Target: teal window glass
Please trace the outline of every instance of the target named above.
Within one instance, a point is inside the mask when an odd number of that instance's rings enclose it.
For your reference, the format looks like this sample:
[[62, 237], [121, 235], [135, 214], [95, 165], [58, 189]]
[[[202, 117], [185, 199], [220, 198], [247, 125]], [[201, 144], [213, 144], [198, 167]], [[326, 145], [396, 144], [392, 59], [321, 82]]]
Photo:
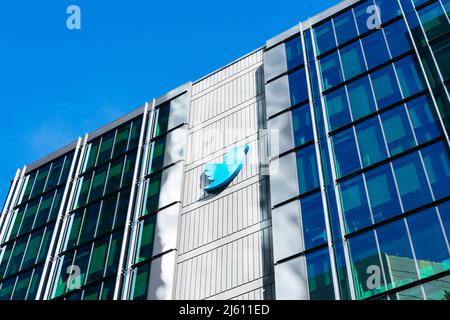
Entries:
[[422, 154], [425, 166], [426, 173], [428, 177], [435, 199], [439, 199], [444, 197], [450, 194], [450, 162], [448, 154], [442, 142], [439, 142], [428, 147], [422, 150]]
[[450, 78], [450, 39], [447, 37], [432, 45], [432, 50], [438, 66], [442, 75], [444, 81], [448, 81]]
[[32, 270], [30, 271], [22, 274], [17, 277], [17, 280], [13, 295], [11, 299], [14, 300], [25, 300], [30, 280], [31, 280]]
[[0, 284], [0, 301], [10, 300], [13, 292], [14, 287], [16, 282], [16, 278], [14, 277], [7, 280]]
[[113, 227], [113, 225], [115, 214], [118, 196], [118, 194], [116, 193], [106, 198], [103, 202], [101, 212], [99, 219], [98, 226], [97, 235], [100, 235], [110, 231]]
[[357, 31], [355, 23], [353, 16], [352, 10], [349, 10], [344, 13], [340, 14], [340, 15], [333, 19], [337, 40], [339, 45], [340, 45], [356, 37], [357, 35]]
[[408, 51], [412, 50], [413, 47], [412, 42], [410, 37], [404, 20], [400, 20], [384, 28], [384, 30], [387, 40], [392, 57], [394, 58]]
[[34, 172], [28, 176], [26, 184], [24, 193], [22, 198], [22, 202], [23, 202], [29, 199], [37, 174], [37, 172]]
[[151, 154], [149, 160], [148, 174], [151, 174], [159, 170], [163, 169], [164, 165], [164, 159], [165, 149], [166, 139], [159, 139], [155, 141], [154, 141], [151, 146]]
[[155, 137], [158, 136], [163, 133], [167, 132], [170, 114], [170, 102], [167, 102], [159, 106], [157, 110], [156, 123], [154, 135]]
[[327, 248], [324, 249], [320, 250], [306, 255], [307, 268], [308, 280], [309, 292], [309, 296], [310, 300], [335, 300], [333, 282], [331, 271], [331, 266], [329, 254]]
[[36, 296], [38, 290], [39, 282], [40, 281], [43, 269], [43, 266], [35, 269], [32, 276], [28, 290], [26, 300], [35, 300]]
[[439, 136], [440, 134], [438, 127], [437, 127], [435, 118], [432, 112], [431, 102], [429, 98], [425, 96], [423, 96], [407, 103], [407, 109], [409, 113], [413, 127], [418, 143], [421, 144], [433, 139]]
[[101, 283], [99, 284], [93, 285], [85, 289], [83, 293], [83, 297], [82, 300], [87, 301], [94, 301], [99, 300], [100, 293], [101, 287]]
[[371, 77], [377, 103], [380, 109], [388, 106], [402, 99], [397, 83], [394, 72], [393, 67], [390, 65], [371, 74]]
[[352, 121], [351, 120], [347, 98], [345, 90], [345, 86], [324, 96], [330, 130], [336, 129]]
[[421, 279], [450, 269], [450, 258], [449, 253], [435, 209], [429, 209], [427, 210], [408, 217], [407, 218], [408, 225], [415, 254], [419, 268]]
[[373, 218], [375, 223], [385, 220], [401, 213], [401, 209], [391, 170], [390, 165], [384, 165], [384, 166], [371, 170], [365, 174], [367, 186]]
[[100, 300], [113, 300], [114, 295], [115, 283], [114, 279], [103, 283], [102, 291]]
[[340, 66], [339, 58], [337, 51], [323, 58], [319, 61], [322, 78], [323, 89], [325, 90], [329, 89], [343, 81], [343, 77]]
[[112, 150], [114, 141], [114, 132], [111, 132], [103, 137], [99, 151], [98, 157], [97, 164], [100, 164], [110, 159], [111, 157]]
[[377, 233], [380, 249], [380, 254], [383, 261], [383, 265], [388, 289], [395, 288], [412, 282], [419, 279], [418, 277], [411, 248], [406, 229], [404, 220], [400, 220], [388, 224], [377, 229]]
[[119, 200], [117, 207], [116, 215], [114, 223], [114, 228], [125, 225], [127, 213], [130, 200], [130, 189], [128, 189], [120, 193]]
[[130, 129], [130, 124], [129, 124], [123, 128], [119, 129], [117, 133], [116, 140], [114, 146], [113, 157], [116, 157], [122, 154], [127, 151], [128, 140]]
[[159, 175], [151, 177], [151, 179], [146, 181], [145, 202], [145, 206], [142, 215], [144, 215], [155, 212], [158, 208], [159, 202], [159, 198], [161, 179], [161, 175]]
[[367, 63], [369, 70], [389, 60], [390, 58], [389, 54], [383, 34], [381, 30], [379, 30], [365, 37], [361, 40], [363, 45], [365, 55]]
[[367, 13], [367, 10], [368, 6], [373, 5], [373, 1], [364, 1], [355, 7], [354, 10], [355, 17], [359, 32], [360, 35], [365, 33], [369, 31], [368, 27], [367, 22], [371, 15], [371, 13]]
[[31, 195], [31, 197], [34, 197], [38, 195], [44, 191], [44, 189], [50, 169], [50, 165], [48, 165], [43, 168], [40, 169], [37, 175]]
[[112, 237], [109, 248], [107, 261], [106, 265], [105, 276], [107, 276], [118, 271], [118, 267], [119, 263], [121, 248], [123, 236], [123, 232], [117, 232], [112, 235]]
[[55, 219], [56, 219], [57, 216], [59, 212], [60, 206], [62, 201], [62, 197], [65, 189], [61, 188], [56, 191], [56, 194], [53, 201], [52, 208], [51, 208], [49, 216], [48, 221]]
[[362, 176], [358, 176], [340, 183], [339, 186], [341, 199], [342, 209], [344, 216], [346, 227], [348, 233], [354, 232], [364, 227], [371, 225], [372, 221], [363, 181]]
[[401, 10], [397, 1], [387, 0], [375, 0], [375, 4], [379, 6], [380, 10], [381, 18], [381, 23], [385, 23], [401, 15]]
[[136, 259], [136, 264], [144, 260], [152, 257], [153, 251], [153, 245], [154, 241], [156, 224], [157, 217], [158, 216], [154, 215], [150, 217], [139, 223], [138, 249]]
[[297, 166], [297, 171], [300, 194], [307, 192], [316, 188], [319, 186], [319, 181], [317, 164], [315, 150], [315, 146], [313, 145], [296, 152]]
[[36, 261], [39, 251], [43, 236], [44, 229], [40, 231], [32, 233], [28, 243], [23, 262], [21, 269], [25, 269], [33, 265]]
[[423, 90], [424, 90], [424, 81], [422, 77], [417, 70], [417, 62], [410, 56], [395, 63], [395, 65], [401, 86], [402, 91], [405, 98]]
[[124, 159], [122, 158], [112, 163], [109, 170], [108, 175], [106, 186], [106, 191], [105, 193], [107, 194], [111, 192], [120, 188], [123, 164], [124, 164]]
[[[13, 252], [13, 247], [14, 243], [10, 243], [10, 244], [2, 248], [2, 250], [0, 250], [0, 255], [3, 254], [2, 258], [0, 260], [0, 279], [3, 279], [4, 277], [5, 272], [7, 268], [9, 260], [11, 256], [12, 250]], [[0, 293], [1, 295], [1, 291], [0, 289]]]
[[78, 183], [78, 189], [79, 187], [77, 201], [75, 202], [74, 209], [76, 209], [86, 204], [88, 198], [90, 187], [92, 176], [92, 174], [91, 174], [81, 177]]
[[36, 263], [40, 263], [44, 261], [46, 259], [50, 245], [50, 244], [54, 229], [54, 225], [48, 226], [45, 230], [44, 236], [42, 241]]
[[304, 63], [302, 47], [301, 41], [299, 37], [297, 37], [285, 43], [286, 57], [288, 70], [289, 70]]
[[129, 150], [133, 149], [137, 147], [139, 143], [140, 134], [141, 130], [141, 121], [135, 121], [132, 123], [132, 127], [129, 140], [130, 139], [128, 148]]
[[26, 206], [21, 206], [16, 212], [10, 235], [10, 239], [14, 238], [17, 236], [26, 210]]
[[363, 299], [382, 292], [384, 291], [385, 285], [383, 277], [381, 277], [380, 287], [374, 289], [371, 285], [369, 288], [367, 284], [372, 283], [369, 278], [372, 274], [367, 272], [367, 271], [374, 267], [378, 267], [380, 271], [383, 270], [377, 250], [375, 237], [373, 231], [369, 231], [364, 233], [349, 240], [349, 247], [355, 291], [356, 293], [357, 299]]
[[[74, 262], [73, 266], [78, 266], [80, 269], [80, 274], [79, 276], [80, 284], [83, 285], [85, 284], [87, 271], [88, 267], [91, 248], [91, 244], [90, 244], [83, 247], [76, 251]], [[72, 290], [76, 287], [75, 286], [71, 286], [67, 289]]]
[[77, 212], [71, 215], [71, 223], [69, 226], [70, 232], [68, 236], [67, 241], [66, 248], [69, 249], [77, 245], [78, 241], [79, 232], [81, 228], [81, 224], [82, 222], [83, 216], [82, 212]]
[[437, 1], [418, 11], [419, 17], [428, 39], [430, 41], [439, 37], [449, 32], [450, 30], [450, 25], [447, 17], [439, 1]]
[[306, 76], [305, 69], [300, 69], [288, 75], [289, 80], [290, 98], [291, 105], [296, 105], [308, 99], [308, 90]]
[[88, 148], [86, 159], [85, 170], [83, 171], [87, 171], [91, 169], [95, 166], [99, 149], [100, 144], [100, 140], [98, 139], [90, 144]]
[[360, 165], [359, 160], [356, 143], [352, 128], [351, 128], [339, 133], [332, 137], [332, 143], [333, 145], [336, 169], [336, 174], [339, 178], [349, 174], [359, 169], [360, 169]]
[[95, 234], [97, 222], [98, 217], [100, 209], [100, 203], [96, 203], [92, 205], [91, 205], [86, 208], [82, 225], [82, 227], [79, 239], [79, 243], [83, 243], [93, 238]]
[[150, 264], [146, 264], [138, 267], [132, 271], [131, 289], [131, 293], [130, 300], [147, 300], [148, 291], [148, 287], [150, 276]]
[[20, 229], [19, 234], [22, 234], [31, 230], [33, 225], [36, 214], [39, 204], [39, 199], [35, 200], [34, 200], [29, 203], [28, 203], [27, 207]]
[[53, 289], [53, 297], [57, 297], [63, 295], [66, 291], [68, 285], [67, 284], [68, 276], [66, 272], [67, 270], [71, 270], [70, 267], [72, 266], [73, 262], [74, 253], [73, 252], [65, 255], [61, 257], [60, 261], [59, 259], [58, 279]]
[[362, 52], [360, 43], [361, 42], [357, 41], [341, 49], [340, 53], [342, 61], [342, 65], [344, 76], [346, 80], [350, 79], [365, 71], [366, 70]]
[[29, 237], [26, 237], [16, 241], [13, 252], [12, 252], [8, 266], [5, 276], [6, 277], [11, 275], [19, 271], [21, 266], [28, 238]]
[[440, 301], [445, 300], [449, 300], [450, 284], [450, 276], [446, 276], [436, 280], [425, 283], [423, 286], [427, 299], [428, 300], [436, 300]]
[[314, 139], [312, 123], [310, 109], [309, 105], [305, 105], [292, 111], [292, 122], [294, 135], [295, 145], [298, 146], [302, 145]]
[[356, 133], [359, 147], [360, 155], [362, 161], [363, 167], [369, 166], [386, 158], [387, 156], [386, 150], [380, 125], [377, 116], [360, 124], [356, 126]]
[[97, 199], [102, 196], [104, 191], [107, 172], [108, 166], [104, 166], [95, 172], [89, 197], [89, 202], [91, 202]]
[[57, 185], [59, 181], [59, 179], [61, 175], [61, 171], [63, 167], [64, 161], [64, 157], [52, 163], [50, 172], [46, 186], [46, 190], [49, 190]]
[[34, 223], [34, 227], [37, 227], [42, 225], [46, 223], [48, 219], [49, 215], [52, 205], [53, 199], [55, 195], [55, 192], [52, 192], [42, 197], [38, 212], [36, 214], [36, 218]]
[[94, 248], [92, 253], [87, 280], [89, 282], [95, 281], [103, 277], [106, 263], [107, 254], [109, 243], [109, 237], [99, 241], [94, 244]]
[[364, 77], [348, 85], [348, 92], [350, 103], [351, 111], [353, 116], [353, 120], [357, 120], [369, 114], [375, 112], [376, 108], [368, 77]]
[[413, 147], [415, 144], [413, 133], [406, 114], [404, 107], [402, 106], [399, 107], [382, 114], [381, 117], [382, 124], [386, 139], [390, 154], [392, 156], [396, 155]]
[[315, 28], [314, 29], [315, 38], [317, 53], [319, 55], [324, 53], [334, 48], [336, 45], [332, 23], [333, 22], [329, 21]]
[[305, 243], [305, 249], [309, 249], [327, 242], [326, 231], [324, 216], [324, 211], [322, 202], [321, 193], [319, 192], [307, 197], [306, 197], [300, 201], [301, 205], [301, 214], [303, 230], [303, 235]]
[[403, 205], [405, 210], [410, 210], [420, 206], [429, 202], [432, 200], [429, 188], [428, 187], [425, 176], [418, 154], [414, 153], [401, 158], [393, 162], [395, 176]]
[[133, 177], [134, 173], [136, 158], [136, 154], [134, 153], [132, 154], [127, 155], [123, 171], [122, 186], [125, 186], [131, 184], [132, 182]]

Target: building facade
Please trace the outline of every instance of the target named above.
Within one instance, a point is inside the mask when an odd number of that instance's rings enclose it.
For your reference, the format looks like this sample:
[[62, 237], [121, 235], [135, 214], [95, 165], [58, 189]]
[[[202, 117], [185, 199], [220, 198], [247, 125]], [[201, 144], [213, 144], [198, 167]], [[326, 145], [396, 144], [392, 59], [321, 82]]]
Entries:
[[[123, 117], [16, 172], [0, 217], [0, 300], [64, 299], [68, 300], [237, 299], [361, 300], [366, 299], [450, 299], [450, 101], [449, 0], [347, 0], [267, 41], [264, 46], [197, 81], [184, 84]], [[207, 193], [203, 189], [208, 182], [204, 164], [225, 162], [227, 154], [236, 146], [249, 145], [246, 161], [236, 178], [219, 192]]]

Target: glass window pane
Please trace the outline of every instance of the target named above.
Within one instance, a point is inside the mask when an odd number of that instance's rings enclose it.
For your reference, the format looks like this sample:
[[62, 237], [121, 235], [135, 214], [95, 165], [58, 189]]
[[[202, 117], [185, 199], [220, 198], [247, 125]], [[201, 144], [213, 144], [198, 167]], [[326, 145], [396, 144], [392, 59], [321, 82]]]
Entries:
[[119, 263], [121, 249], [123, 234], [123, 232], [117, 232], [113, 234], [108, 254], [108, 261], [106, 265], [106, 267], [105, 276], [117, 272]]
[[437, 127], [435, 118], [432, 112], [430, 101], [428, 97], [423, 96], [407, 103], [407, 107], [411, 120], [418, 143], [421, 144], [433, 139], [439, 136], [440, 134], [438, 127]]
[[[110, 165], [110, 169], [108, 175], [108, 176], [105, 195], [121, 187], [120, 186], [123, 164], [125, 159], [121, 158]], [[95, 184], [95, 179], [94, 182]]]
[[413, 256], [409, 241], [404, 222], [404, 220], [400, 220], [388, 224], [377, 229], [377, 234], [380, 247], [380, 252], [383, 262], [384, 271], [387, 282], [388, 290], [418, 280], [418, 275], [416, 270]]
[[53, 201], [52, 208], [51, 208], [48, 220], [49, 221], [56, 219], [57, 215], [58, 215], [62, 200], [62, 198], [64, 191], [64, 187], [57, 189], [56, 194]]
[[405, 98], [410, 96], [421, 91], [425, 89], [423, 77], [419, 73], [417, 63], [413, 58], [409, 56], [395, 63], [395, 65], [401, 86], [402, 91]]
[[360, 42], [358, 41], [347, 46], [340, 50], [341, 57], [342, 61], [342, 65], [345, 79], [347, 80], [352, 78], [366, 70], [361, 48]]
[[59, 259], [58, 279], [53, 289], [53, 297], [57, 297], [62, 295], [63, 294], [67, 291], [67, 284], [68, 276], [67, 271], [70, 271], [73, 262], [74, 252], [65, 255], [61, 257], [60, 261]]
[[339, 89], [328, 94], [324, 97], [327, 110], [328, 119], [330, 130], [336, 129], [350, 122], [351, 122], [349, 107], [345, 90], [345, 86]]
[[397, 1], [387, 0], [375, 0], [375, 4], [379, 6], [381, 15], [381, 22], [384, 23], [391, 20], [396, 17], [401, 15], [401, 11], [399, 5]]
[[390, 65], [371, 74], [372, 83], [376, 98], [379, 110], [386, 107], [402, 99], [397, 83], [392, 66]]
[[392, 156], [396, 155], [413, 147], [415, 144], [413, 133], [406, 114], [405, 110], [403, 106], [402, 106], [382, 114], [381, 117], [382, 124], [391, 157]]
[[369, 31], [367, 22], [370, 17], [373, 13], [367, 13], [369, 5], [373, 5], [373, 1], [365, 1], [360, 4], [354, 8], [354, 12], [359, 32], [360, 35], [365, 33]]
[[101, 296], [101, 300], [113, 300], [114, 295], [115, 283], [115, 278], [113, 279], [103, 283], [103, 286]]
[[307, 192], [319, 186], [318, 170], [317, 165], [315, 151], [315, 146], [313, 145], [306, 148], [296, 152], [298, 181], [299, 185], [300, 194]]
[[2, 283], [1, 284], [0, 297], [0, 301], [10, 300], [11, 298], [16, 281], [16, 277], [14, 277], [7, 280]]
[[36, 180], [34, 185], [33, 190], [30, 197], [32, 197], [36, 196], [44, 191], [44, 189], [47, 179], [50, 168], [50, 165], [47, 165], [47, 166], [39, 170], [38, 174], [37, 175]]
[[31, 236], [29, 241], [28, 244], [21, 269], [25, 269], [33, 265], [36, 261], [36, 259], [38, 255], [40, 246], [42, 239], [44, 230], [42, 230], [38, 232], [34, 232]]
[[88, 206], [86, 209], [82, 225], [83, 225], [82, 229], [80, 234], [79, 243], [83, 243], [93, 238], [95, 234], [98, 216], [100, 209], [100, 203], [95, 203], [95, 204]]
[[131, 184], [132, 182], [135, 166], [136, 158], [136, 154], [134, 153], [132, 154], [127, 155], [124, 167], [124, 171], [122, 181], [122, 187]]
[[24, 253], [26, 248], [27, 240], [28, 242], [28, 237], [25, 237], [15, 243], [14, 249], [9, 262], [7, 271], [5, 275], [5, 277], [9, 276], [19, 271], [23, 258]]
[[78, 183], [79, 193], [76, 201], [75, 202], [74, 209], [76, 209], [86, 204], [89, 193], [92, 176], [92, 174], [89, 174], [86, 176], [81, 177]]
[[128, 189], [120, 193], [119, 203], [118, 203], [116, 215], [114, 224], [114, 228], [116, 228], [125, 224], [128, 208], [128, 207], [130, 200], [130, 189]]
[[294, 135], [295, 145], [298, 146], [302, 145], [314, 139], [312, 123], [310, 111], [310, 105], [306, 105], [292, 111], [292, 120]]
[[26, 211], [20, 228], [19, 234], [22, 234], [31, 230], [33, 225], [36, 214], [39, 204], [39, 199], [35, 200], [34, 200], [29, 203], [28, 203]]
[[308, 89], [307, 85], [305, 69], [300, 69], [288, 75], [289, 80], [290, 96], [291, 106], [296, 105], [308, 99]]
[[302, 47], [301, 41], [299, 37], [297, 37], [285, 43], [286, 56], [288, 69], [289, 70], [295, 67], [304, 63]]
[[92, 185], [91, 190], [89, 197], [89, 202], [91, 202], [101, 197], [103, 194], [105, 186], [106, 177], [108, 166], [105, 166], [95, 172]]
[[356, 37], [357, 33], [355, 22], [353, 16], [352, 10], [350, 10], [341, 14], [337, 17], [333, 19], [334, 21], [334, 25], [336, 33], [337, 40], [339, 45], [344, 43]]
[[50, 225], [52, 226], [46, 227], [44, 236], [40, 247], [39, 254], [37, 258], [37, 262], [35, 263], [39, 263], [45, 260], [47, 257], [48, 252], [53, 234], [54, 229], [54, 225]]
[[[85, 284], [86, 276], [89, 260], [91, 248], [91, 244], [88, 245], [83, 247], [78, 250], [77, 250], [74, 261], [74, 266], [76, 266], [80, 268], [80, 273], [79, 277], [81, 286]], [[67, 289], [73, 290], [75, 286], [69, 286], [69, 288]], [[70, 271], [69, 274], [71, 274]]]
[[420, 160], [417, 153], [403, 157], [393, 162], [395, 175], [397, 182], [402, 202], [405, 210], [410, 210], [431, 201], [431, 196]]
[[86, 160], [87, 158], [84, 172], [85, 171], [92, 169], [95, 165], [96, 163], [98, 151], [99, 149], [100, 141], [99, 139], [89, 145], [86, 158]]
[[140, 134], [141, 130], [141, 121], [139, 120], [137, 120], [132, 123], [132, 127], [130, 136], [130, 140], [128, 150], [130, 150], [137, 147], [139, 143]]
[[360, 124], [356, 126], [356, 131], [360, 154], [363, 165], [363, 167], [369, 166], [386, 158], [387, 156], [385, 145], [380, 125], [377, 116]]
[[47, 184], [45, 190], [49, 190], [57, 185], [60, 177], [64, 162], [64, 157], [52, 163], [51, 170], [48, 179]]
[[441, 72], [444, 81], [448, 81], [450, 78], [450, 39], [447, 37], [432, 45], [432, 49], [438, 66]]
[[148, 291], [148, 287], [150, 275], [150, 264], [140, 266], [132, 271], [131, 290], [131, 294], [130, 296], [131, 300], [147, 300]]
[[391, 170], [389, 165], [384, 165], [384, 166], [374, 169], [366, 173], [366, 179], [369, 196], [374, 222], [377, 223], [384, 220], [401, 213], [400, 205]]
[[335, 300], [333, 282], [331, 271], [331, 265], [328, 250], [327, 248], [306, 255], [307, 267], [308, 278], [309, 294], [310, 300]]
[[113, 194], [104, 200], [103, 203], [100, 217], [99, 218], [99, 222], [98, 226], [97, 235], [100, 235], [105, 233], [111, 230], [112, 229], [115, 215], [116, 207], [118, 196], [118, 194]]
[[103, 277], [106, 261], [107, 252], [109, 244], [109, 237], [95, 243], [90, 263], [88, 277], [87, 281], [90, 282], [97, 280]]
[[317, 53], [319, 55], [324, 53], [335, 47], [336, 47], [333, 28], [331, 20], [315, 28], [314, 31], [316, 43]]
[[43, 269], [43, 265], [42, 267], [35, 269], [31, 280], [27, 295], [26, 300], [35, 300], [36, 296], [38, 290], [39, 282], [40, 281]]
[[78, 237], [81, 226], [83, 216], [83, 212], [75, 212], [77, 213], [71, 215], [71, 220], [70, 231], [67, 242], [66, 248], [69, 249], [77, 245], [78, 241]]
[[374, 112], [376, 109], [374, 100], [368, 77], [364, 77], [348, 85], [348, 91], [353, 120], [357, 120], [369, 114]]
[[305, 249], [309, 249], [322, 244], [327, 241], [323, 207], [321, 193], [319, 192], [300, 200], [301, 202], [301, 215], [303, 230], [303, 235], [305, 243]]
[[150, 214], [150, 213], [154, 212], [158, 209], [159, 199], [160, 185], [161, 175], [156, 175], [158, 176], [153, 176], [151, 179], [146, 181], [145, 202], [145, 206], [142, 215]]
[[116, 139], [114, 147], [113, 157], [116, 157], [126, 152], [128, 143], [128, 138], [130, 130], [130, 124], [126, 126], [125, 127], [118, 130]]
[[[438, 207], [439, 209], [440, 216], [444, 227], [446, 236], [447, 236], [447, 240], [450, 241], [450, 202], [445, 202], [445, 203], [441, 205]], [[1, 272], [0, 274], [1, 276]]]
[[153, 251], [153, 246], [155, 233], [156, 221], [157, 218], [155, 214], [149, 218], [139, 223], [139, 233], [138, 248], [138, 252], [136, 258], [136, 264], [148, 258], [152, 257]]
[[350, 233], [372, 224], [372, 221], [363, 181], [362, 176], [359, 176], [343, 182], [339, 184], [342, 208], [346, 225], [347, 233]]
[[158, 138], [158, 140], [154, 141], [151, 146], [151, 153], [149, 159], [149, 163], [148, 170], [147, 174], [151, 174], [159, 170], [163, 169], [164, 165], [165, 146], [166, 140], [165, 138]]
[[430, 282], [428, 282], [423, 285], [427, 299], [428, 300], [450, 300], [450, 276], [446, 276]]
[[26, 209], [26, 207], [25, 205], [21, 207], [20, 206], [19, 210], [16, 210], [16, 213], [13, 225], [12, 226], [12, 230], [11, 230], [9, 239], [15, 238], [18, 234], [19, 230], [23, 220]]
[[158, 136], [163, 133], [167, 132], [169, 119], [170, 115], [170, 101], [165, 103], [158, 107], [157, 111], [157, 115], [155, 131], [154, 136]]
[[421, 278], [425, 278], [434, 274], [442, 272], [450, 269], [450, 258], [447, 246], [434, 208], [412, 215], [407, 218], [410, 233], [413, 246], [420, 272]]
[[94, 301], [98, 300], [100, 293], [101, 287], [101, 283], [94, 285], [84, 290], [83, 299], [83, 300], [88, 301]]
[[379, 30], [365, 37], [361, 40], [363, 45], [365, 55], [367, 63], [369, 70], [389, 60], [390, 59], [388, 50], [385, 41], [383, 34], [381, 30]]
[[29, 199], [34, 183], [34, 182], [36, 178], [37, 172], [35, 172], [28, 176], [24, 193], [21, 202], [23, 202]]
[[384, 30], [387, 40], [392, 57], [394, 58], [412, 49], [413, 47], [412, 42], [410, 37], [404, 20], [400, 20], [384, 28]]
[[433, 145], [422, 150], [422, 153], [426, 171], [435, 199], [439, 199], [444, 197], [450, 194], [450, 162], [448, 154], [442, 142]]
[[419, 17], [428, 39], [432, 40], [450, 31], [450, 26], [448, 20], [448, 18], [439, 2], [438, 1], [418, 11]]
[[332, 141], [334, 152], [335, 162], [336, 168], [336, 174], [339, 178], [349, 174], [359, 169], [360, 169], [360, 165], [359, 160], [355, 139], [352, 128], [350, 128], [333, 136]]
[[340, 66], [339, 58], [337, 51], [323, 58], [319, 61], [322, 78], [323, 89], [325, 90], [329, 89], [343, 81], [343, 78]]
[[111, 156], [114, 139], [114, 132], [111, 132], [102, 138], [101, 146], [99, 150], [99, 152], [97, 164], [100, 164], [110, 159]]
[[39, 208], [38, 212], [36, 214], [36, 218], [34, 224], [34, 228], [38, 227], [47, 222], [50, 211], [55, 193], [56, 192], [51, 192], [42, 198]]

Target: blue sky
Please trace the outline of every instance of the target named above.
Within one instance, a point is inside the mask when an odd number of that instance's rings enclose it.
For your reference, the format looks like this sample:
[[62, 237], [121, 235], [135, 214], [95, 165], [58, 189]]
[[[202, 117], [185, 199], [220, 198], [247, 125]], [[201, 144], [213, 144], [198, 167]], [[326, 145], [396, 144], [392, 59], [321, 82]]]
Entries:
[[[84, 0], [32, 1], [2, 0], [0, 4], [0, 106], [2, 113], [0, 124], [3, 145], [0, 161], [0, 205], [3, 202], [16, 169], [30, 163], [71, 142], [77, 138], [130, 111], [188, 81], [195, 80], [264, 44], [267, 39], [339, 2], [339, 0], [286, 0], [171, 1], [134, 0], [126, 1]], [[74, 3], [81, 8], [81, 30], [67, 30], [66, 25], [66, 8]]]

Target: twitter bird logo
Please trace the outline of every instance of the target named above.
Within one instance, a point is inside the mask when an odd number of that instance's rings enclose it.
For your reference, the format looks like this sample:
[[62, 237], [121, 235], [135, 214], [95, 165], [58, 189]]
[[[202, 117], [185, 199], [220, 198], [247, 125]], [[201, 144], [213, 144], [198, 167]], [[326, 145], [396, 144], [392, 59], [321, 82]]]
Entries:
[[211, 164], [209, 163], [205, 165], [205, 174], [210, 182], [210, 184], [204, 187], [203, 190], [209, 193], [213, 192], [224, 187], [230, 183], [238, 174], [242, 168], [245, 157], [249, 150], [248, 143], [244, 147], [234, 147], [230, 152], [225, 155], [224, 163]]

